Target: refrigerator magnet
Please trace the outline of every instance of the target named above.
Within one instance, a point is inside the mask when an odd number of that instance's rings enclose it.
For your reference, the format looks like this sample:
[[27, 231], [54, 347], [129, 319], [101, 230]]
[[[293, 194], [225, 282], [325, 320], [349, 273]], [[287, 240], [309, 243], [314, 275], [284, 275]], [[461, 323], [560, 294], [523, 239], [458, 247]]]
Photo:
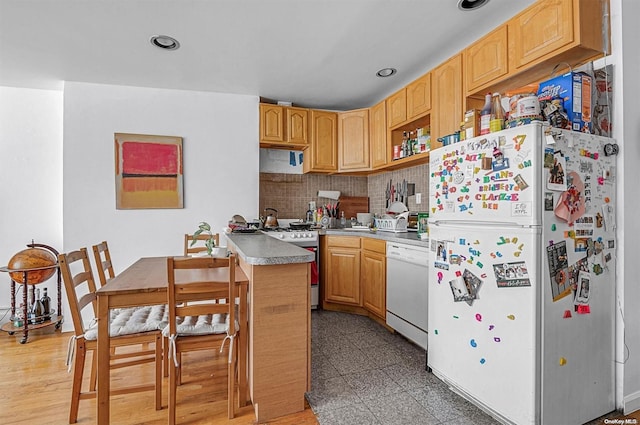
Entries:
[[493, 264], [493, 267], [496, 278], [496, 283], [498, 288], [516, 287], [531, 286], [528, 270], [525, 262], [508, 262], [510, 263]]
[[581, 271], [579, 274], [576, 292], [574, 300], [574, 305], [585, 305], [589, 303], [590, 291], [590, 276], [588, 272]]
[[521, 191], [525, 189], [529, 186], [524, 179], [521, 174], [519, 174], [514, 177], [514, 178], [515, 183], [517, 184]]
[[566, 241], [561, 241], [547, 247], [547, 257], [552, 299], [555, 302], [568, 295], [571, 293], [571, 288], [569, 280], [567, 277], [568, 267], [568, 259], [566, 245]]
[[561, 195], [557, 205], [556, 206], [554, 212], [557, 217], [564, 220], [569, 223], [573, 223], [577, 219], [583, 216], [586, 210], [585, 199], [583, 195], [584, 189], [584, 184], [576, 172], [573, 171], [569, 173], [572, 184]]
[[553, 192], [545, 192], [544, 203], [544, 207], [545, 211], [553, 211], [554, 205], [554, 197]]
[[567, 188], [567, 184], [565, 175], [566, 165], [566, 160], [560, 151], [554, 152], [553, 161], [552, 165], [550, 169], [547, 181], [547, 188], [550, 190], [561, 191], [565, 191]]
[[544, 168], [551, 169], [554, 163], [554, 154], [555, 150], [552, 148], [545, 148], [544, 157]]

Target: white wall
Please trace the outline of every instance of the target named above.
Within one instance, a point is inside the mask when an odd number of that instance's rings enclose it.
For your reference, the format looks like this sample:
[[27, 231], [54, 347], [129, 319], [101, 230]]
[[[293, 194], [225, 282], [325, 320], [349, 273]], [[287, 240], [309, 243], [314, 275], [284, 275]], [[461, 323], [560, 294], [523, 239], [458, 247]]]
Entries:
[[[6, 265], [11, 257], [32, 241], [49, 245], [58, 250], [62, 249], [62, 138], [63, 92], [56, 91], [0, 87], [0, 157], [2, 161], [0, 168], [0, 266]], [[0, 309], [10, 307], [9, 276], [0, 272]], [[39, 287], [48, 287], [53, 300], [56, 280], [52, 279]]]

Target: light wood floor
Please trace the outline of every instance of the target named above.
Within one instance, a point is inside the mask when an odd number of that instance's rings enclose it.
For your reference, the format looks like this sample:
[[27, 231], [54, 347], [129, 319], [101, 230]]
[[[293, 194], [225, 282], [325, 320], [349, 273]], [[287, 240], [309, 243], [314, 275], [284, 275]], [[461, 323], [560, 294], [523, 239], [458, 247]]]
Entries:
[[[21, 333], [12, 336], [0, 331], [0, 424], [43, 424], [59, 425], [68, 423], [69, 406], [72, 376], [67, 370], [65, 363], [70, 333], [53, 332], [53, 326], [30, 336], [29, 342], [20, 345]], [[242, 408], [233, 420], [227, 420], [226, 401], [226, 353], [214, 359], [212, 353], [190, 353], [183, 358], [183, 385], [178, 388], [178, 424], [227, 424], [242, 425], [256, 423], [252, 405]], [[159, 411], [154, 410], [153, 391], [111, 397], [111, 423], [124, 425], [135, 424], [167, 424], [167, 388], [168, 378], [164, 378], [163, 391], [163, 409]], [[112, 389], [124, 381], [152, 382], [152, 365], [145, 365], [112, 372]], [[268, 422], [274, 425], [317, 425], [317, 420], [309, 407], [305, 411]], [[79, 424], [95, 424], [96, 400], [81, 400], [78, 420]], [[210, 383], [213, 378], [214, 383], [221, 382], [217, 390], [212, 388]]]

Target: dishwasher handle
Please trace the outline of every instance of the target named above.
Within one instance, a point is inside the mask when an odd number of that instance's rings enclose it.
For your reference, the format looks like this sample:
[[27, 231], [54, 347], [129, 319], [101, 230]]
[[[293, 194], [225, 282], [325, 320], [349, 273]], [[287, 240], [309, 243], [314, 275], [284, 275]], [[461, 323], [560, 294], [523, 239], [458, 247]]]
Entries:
[[386, 253], [387, 260], [394, 260], [424, 266], [428, 266], [429, 255], [427, 249], [423, 249], [395, 244], [388, 244], [387, 247], [387, 255]]

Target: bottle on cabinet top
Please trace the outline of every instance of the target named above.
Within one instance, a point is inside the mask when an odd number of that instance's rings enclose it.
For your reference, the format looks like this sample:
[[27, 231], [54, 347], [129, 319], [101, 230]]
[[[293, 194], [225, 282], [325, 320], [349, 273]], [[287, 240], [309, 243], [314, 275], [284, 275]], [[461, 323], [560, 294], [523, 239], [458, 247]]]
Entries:
[[491, 119], [492, 99], [491, 93], [487, 93], [485, 96], [485, 103], [481, 111], [480, 118], [480, 135], [484, 135], [490, 133], [490, 123]]
[[494, 93], [492, 99], [491, 105], [490, 124], [490, 132], [495, 132], [500, 131], [504, 129], [505, 117], [505, 112], [502, 106], [501, 101], [501, 97], [499, 93]]

